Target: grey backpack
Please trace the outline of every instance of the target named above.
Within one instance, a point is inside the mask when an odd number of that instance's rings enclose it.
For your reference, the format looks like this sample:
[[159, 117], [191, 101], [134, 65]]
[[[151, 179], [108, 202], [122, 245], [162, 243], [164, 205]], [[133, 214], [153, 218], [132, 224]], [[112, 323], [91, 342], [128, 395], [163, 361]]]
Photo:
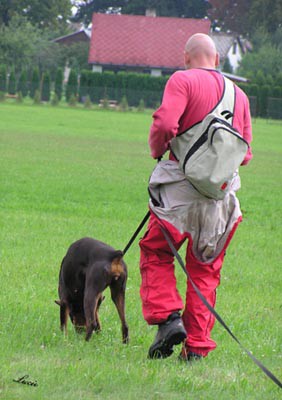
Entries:
[[190, 128], [185, 132], [172, 139], [170, 143], [170, 148], [175, 157], [179, 160], [179, 165], [189, 182], [204, 196], [218, 200], [223, 199], [226, 194], [230, 189], [232, 179], [237, 170], [244, 159], [249, 146], [247, 142], [236, 129], [232, 127], [232, 123], [235, 100], [235, 91], [234, 84], [228, 79], [224, 77], [224, 91], [221, 99], [214, 109], [201, 121]]

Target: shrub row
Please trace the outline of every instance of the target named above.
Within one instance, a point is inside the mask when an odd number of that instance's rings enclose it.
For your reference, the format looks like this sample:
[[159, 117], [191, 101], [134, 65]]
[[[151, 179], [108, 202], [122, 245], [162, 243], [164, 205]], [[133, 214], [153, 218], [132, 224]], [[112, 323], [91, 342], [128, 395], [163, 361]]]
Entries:
[[82, 71], [80, 78], [79, 93], [79, 100], [83, 101], [86, 96], [89, 95], [92, 102], [97, 103], [102, 99], [106, 98], [120, 102], [123, 97], [126, 97], [129, 105], [132, 106], [138, 106], [141, 100], [145, 103], [146, 107], [154, 107], [158, 104], [160, 104], [164, 87], [168, 78], [166, 77], [153, 77], [147, 74], [143, 74], [119, 72], [116, 74], [112, 72], [97, 73], [89, 71]]
[[[244, 91], [248, 96], [250, 100], [252, 114], [253, 116], [268, 117], [273, 115], [277, 115], [281, 114], [279, 118], [282, 118], [282, 109], [279, 114], [279, 109], [281, 102], [275, 101], [270, 102], [270, 99], [282, 99], [282, 86], [276, 86], [252, 84], [241, 83], [239, 85]], [[270, 107], [275, 107], [273, 111]]]
[[[24, 69], [17, 79], [12, 69], [7, 80], [6, 66], [0, 66], [0, 92], [7, 93], [13, 95], [20, 92], [23, 97], [29, 95], [32, 99], [39, 90], [41, 100], [46, 101], [50, 101], [50, 96], [51, 90], [53, 90], [59, 102], [64, 95], [67, 102], [74, 98], [83, 103], [89, 99], [93, 103], [99, 103], [103, 100], [114, 100], [121, 104], [122, 99], [126, 99], [129, 106], [137, 107], [142, 103], [144, 107], [155, 108], [160, 104], [164, 88], [167, 81], [168, 77], [153, 77], [147, 74], [143, 74], [119, 72], [117, 73], [111, 72], [97, 73], [86, 70], [82, 71], [79, 77], [74, 70], [71, 70], [67, 82], [63, 86], [63, 71], [59, 68], [54, 77], [54, 82], [52, 82], [48, 71], [40, 74], [38, 68], [36, 68], [28, 74]], [[281, 114], [278, 109], [272, 110], [273, 107], [279, 108], [281, 103], [275, 102], [270, 103], [270, 98], [282, 99], [282, 86], [252, 84], [240, 83], [239, 85], [250, 98], [252, 116], [268, 117], [270, 114], [277, 115]]]

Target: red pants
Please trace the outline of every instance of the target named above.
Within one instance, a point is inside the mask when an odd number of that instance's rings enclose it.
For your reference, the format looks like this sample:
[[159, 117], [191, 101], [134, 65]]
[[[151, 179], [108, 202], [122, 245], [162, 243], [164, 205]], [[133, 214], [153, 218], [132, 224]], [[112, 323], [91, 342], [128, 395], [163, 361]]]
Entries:
[[[176, 280], [174, 272], [174, 257], [164, 236], [159, 227], [160, 220], [153, 214], [151, 214], [148, 229], [144, 236], [139, 243], [141, 251], [140, 265], [141, 277], [141, 287], [140, 292], [142, 303], [142, 309], [145, 320], [150, 324], [157, 324], [166, 320], [169, 315], [175, 311], [179, 311], [183, 309], [183, 302], [176, 288]], [[186, 303], [182, 317], [185, 328], [187, 332], [186, 347], [187, 351], [191, 351], [206, 356], [208, 352], [216, 348], [216, 344], [211, 338], [211, 331], [214, 325], [215, 319], [199, 297], [188, 280], [187, 282]], [[186, 268], [190, 277], [210, 304], [214, 307], [216, 300], [216, 289], [220, 282], [220, 272], [222, 265], [226, 248], [237, 227], [238, 223], [236, 223], [229, 237], [223, 250], [213, 263], [207, 264], [199, 262], [193, 255], [191, 249], [192, 247], [191, 240], [188, 244], [186, 254]], [[187, 234], [182, 235], [179, 231], [166, 221], [160, 221], [170, 234], [175, 248], [178, 250], [188, 236]]]

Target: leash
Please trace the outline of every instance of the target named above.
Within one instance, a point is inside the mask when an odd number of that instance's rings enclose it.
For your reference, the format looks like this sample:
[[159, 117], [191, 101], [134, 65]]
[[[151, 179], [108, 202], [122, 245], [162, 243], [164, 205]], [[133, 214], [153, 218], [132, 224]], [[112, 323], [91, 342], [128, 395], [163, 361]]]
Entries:
[[123, 256], [127, 252], [130, 247], [138, 234], [141, 230], [149, 218], [150, 214], [150, 211], [147, 212], [147, 213], [134, 233], [128, 243], [125, 247], [123, 251]]
[[[147, 212], [147, 213], [134, 233], [128, 243], [125, 247], [123, 251], [123, 256], [127, 252], [130, 247], [138, 234], [141, 230], [149, 218], [150, 216], [150, 211]], [[162, 160], [162, 156], [161, 156], [157, 158], [157, 163], [158, 163]]]
[[[280, 380], [259, 361], [239, 340], [233, 333], [221, 317], [209, 303], [206, 299], [202, 294], [196, 285], [190, 277], [183, 261], [173, 244], [171, 239], [168, 234], [165, 228], [160, 224], [160, 228], [174, 256], [175, 256], [198, 296], [206, 306], [210, 312], [214, 315], [217, 320], [224, 328], [233, 339], [241, 348], [252, 360], [265, 374], [267, 376], [279, 387], [282, 388], [282, 384]], [[123, 251], [123, 256], [127, 252], [130, 247], [138, 234], [144, 226], [150, 215], [150, 211], [148, 211], [129, 241], [125, 247]]]
[[164, 236], [167, 241], [170, 248], [174, 255], [177, 259], [184, 272], [191, 283], [194, 289], [199, 297], [209, 310], [215, 317], [218, 321], [225, 329], [229, 334], [237, 343], [247, 354], [253, 361], [272, 381], [282, 389], [282, 384], [275, 375], [266, 368], [247, 348], [245, 348], [239, 340], [232, 332], [221, 317], [209, 303], [192, 280], [189, 275], [184, 263], [179, 254], [175, 248], [165, 228], [160, 224], [160, 228]]

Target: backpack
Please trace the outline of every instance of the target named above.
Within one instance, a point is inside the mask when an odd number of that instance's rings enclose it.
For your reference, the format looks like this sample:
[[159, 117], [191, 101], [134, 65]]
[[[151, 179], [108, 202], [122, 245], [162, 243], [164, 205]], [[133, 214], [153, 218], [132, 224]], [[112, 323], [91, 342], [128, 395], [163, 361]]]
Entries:
[[232, 127], [232, 123], [235, 100], [235, 88], [233, 82], [224, 77], [224, 88], [222, 97], [219, 102], [211, 112], [201, 121], [194, 125], [186, 131], [172, 139], [170, 143], [170, 150], [179, 162], [179, 166], [183, 171], [188, 181], [204, 196], [217, 200], [223, 199], [230, 190], [232, 179], [240, 165], [244, 159], [249, 146], [247, 142], [236, 129]]

